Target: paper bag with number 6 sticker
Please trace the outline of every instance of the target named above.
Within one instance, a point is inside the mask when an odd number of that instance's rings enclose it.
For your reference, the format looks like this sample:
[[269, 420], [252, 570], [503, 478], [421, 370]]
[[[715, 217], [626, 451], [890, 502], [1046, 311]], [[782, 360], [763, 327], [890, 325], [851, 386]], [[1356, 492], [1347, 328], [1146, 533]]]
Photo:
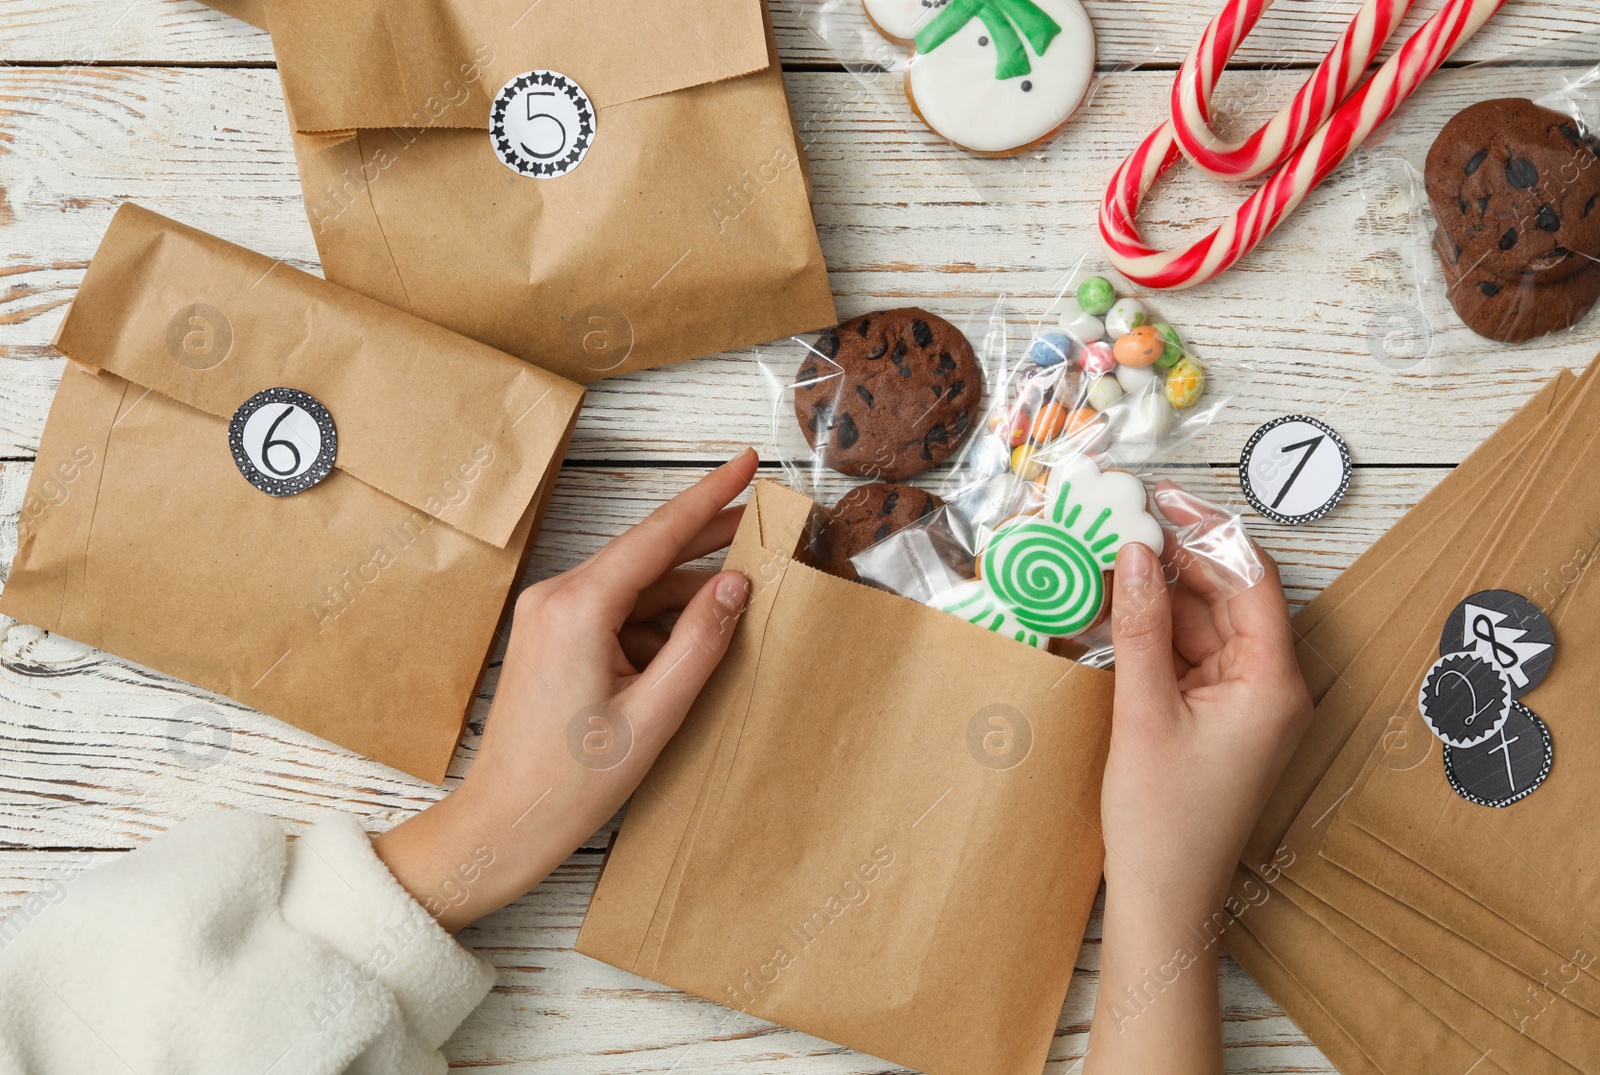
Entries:
[[820, 328], [837, 320], [808, 197], [808, 178], [761, 0], [384, 0], [275, 0], [264, 6], [291, 122], [308, 217], [328, 279], [572, 378], [585, 382]]
[[507, 598], [541, 519], [581, 401], [581, 387], [501, 352], [130, 204], [115, 215], [55, 341], [69, 361], [47, 422], [20, 521], [18, 551], [0, 598], [0, 612], [229, 696], [377, 760], [437, 783], [445, 775]]

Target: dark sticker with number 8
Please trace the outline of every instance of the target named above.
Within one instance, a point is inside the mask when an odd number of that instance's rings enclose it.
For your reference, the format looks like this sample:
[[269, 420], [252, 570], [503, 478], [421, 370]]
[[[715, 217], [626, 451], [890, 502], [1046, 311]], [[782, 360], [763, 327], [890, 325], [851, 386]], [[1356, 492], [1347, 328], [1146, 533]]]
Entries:
[[1298, 524], [1314, 521], [1336, 506], [1347, 491], [1352, 471], [1351, 455], [1343, 438], [1326, 424], [1305, 415], [1286, 415], [1267, 423], [1254, 432], [1241, 453], [1239, 472], [1242, 490], [1248, 502], [1262, 516], [1284, 524]]
[[293, 495], [320, 483], [331, 472], [337, 453], [337, 432], [330, 413], [318, 400], [303, 391], [277, 386], [256, 393], [237, 409], [229, 425], [229, 443], [237, 468], [252, 485], [271, 496], [281, 497]]

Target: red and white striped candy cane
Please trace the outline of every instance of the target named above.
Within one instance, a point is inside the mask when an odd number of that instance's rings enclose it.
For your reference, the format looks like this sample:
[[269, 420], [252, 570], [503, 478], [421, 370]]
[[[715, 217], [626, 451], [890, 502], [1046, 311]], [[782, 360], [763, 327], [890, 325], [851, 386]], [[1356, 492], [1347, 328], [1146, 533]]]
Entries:
[[1144, 139], [1115, 172], [1102, 203], [1099, 218], [1100, 233], [1112, 264], [1132, 281], [1149, 288], [1184, 288], [1206, 281], [1233, 265], [1289, 215], [1320, 182], [1362, 144], [1468, 37], [1505, 4], [1505, 0], [1449, 0], [1288, 158], [1280, 169], [1211, 234], [1184, 250], [1162, 251], [1145, 244], [1137, 229], [1137, 215], [1143, 197], [1182, 154], [1170, 119]]
[[1242, 141], [1228, 142], [1216, 135], [1210, 125], [1212, 95], [1233, 54], [1274, 0], [1229, 0], [1181, 66], [1171, 93], [1171, 116], [1177, 142], [1185, 157], [1201, 170], [1223, 178], [1246, 179], [1262, 175], [1279, 165], [1323, 124], [1358, 83], [1415, 0], [1366, 0], [1337, 42], [1292, 99], [1273, 118]]

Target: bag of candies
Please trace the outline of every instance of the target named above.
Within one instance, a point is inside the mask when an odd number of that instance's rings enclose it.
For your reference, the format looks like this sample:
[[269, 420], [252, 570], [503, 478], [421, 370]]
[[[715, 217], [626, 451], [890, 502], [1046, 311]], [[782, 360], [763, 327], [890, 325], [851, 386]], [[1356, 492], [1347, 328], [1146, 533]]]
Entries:
[[1131, 540], [1147, 544], [1175, 571], [1184, 563], [1210, 574], [1216, 587], [1245, 589], [1261, 577], [1260, 565], [1237, 517], [1161, 480], [1161, 470], [1183, 462], [1194, 439], [1227, 401], [1216, 380], [1234, 383], [1244, 369], [1211, 369], [1192, 351], [1181, 333], [1133, 295], [1118, 296], [1108, 278], [1091, 275], [1072, 281], [1034, 322], [1021, 317], [1006, 298], [953, 322], [919, 306], [869, 312], [807, 340], [795, 338], [757, 354], [773, 409], [771, 450], [783, 462], [791, 485], [818, 503], [805, 556], [814, 567], [938, 607], [1028, 644], [1101, 667], [1111, 662], [1107, 580], [1119, 549]]

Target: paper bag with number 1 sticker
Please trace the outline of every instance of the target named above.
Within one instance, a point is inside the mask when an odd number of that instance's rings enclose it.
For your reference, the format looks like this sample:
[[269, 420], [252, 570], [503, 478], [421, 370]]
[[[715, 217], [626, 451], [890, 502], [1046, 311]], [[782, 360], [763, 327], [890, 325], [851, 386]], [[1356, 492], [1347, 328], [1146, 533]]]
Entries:
[[45, 429], [20, 521], [18, 551], [0, 598], [0, 612], [229, 696], [406, 772], [437, 782], [444, 777], [507, 598], [541, 518], [581, 400], [582, 388], [503, 353], [130, 204], [115, 216], [55, 341], [69, 361]]

